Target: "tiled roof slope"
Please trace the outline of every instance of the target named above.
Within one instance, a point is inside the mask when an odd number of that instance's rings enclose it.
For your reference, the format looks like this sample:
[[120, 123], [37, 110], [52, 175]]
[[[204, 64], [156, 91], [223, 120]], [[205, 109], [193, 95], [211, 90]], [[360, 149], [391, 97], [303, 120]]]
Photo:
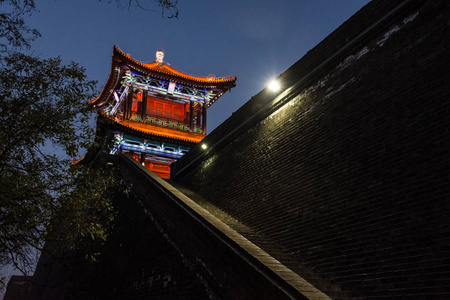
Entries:
[[125, 54], [119, 47], [114, 46], [112, 56], [111, 71], [107, 81], [100, 95], [96, 98], [90, 101], [90, 105], [96, 105], [104, 101], [108, 97], [110, 96], [110, 92], [117, 83], [118, 73], [118, 67], [124, 65], [125, 65], [141, 73], [154, 76], [168, 80], [172, 80], [199, 87], [210, 88], [218, 88], [226, 91], [235, 86], [236, 78], [235, 76], [214, 77], [207, 77], [195, 76], [184, 73], [177, 70], [166, 63], [158, 64], [157, 62], [147, 63], [143, 63], [132, 58], [129, 54]]

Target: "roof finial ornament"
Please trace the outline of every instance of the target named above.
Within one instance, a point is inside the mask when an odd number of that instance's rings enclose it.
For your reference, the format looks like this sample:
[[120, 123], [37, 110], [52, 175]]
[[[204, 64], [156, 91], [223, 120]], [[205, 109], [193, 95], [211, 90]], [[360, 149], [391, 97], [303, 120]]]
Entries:
[[162, 50], [158, 50], [156, 53], [156, 62], [159, 64], [157, 65], [161, 65], [163, 64], [164, 52]]

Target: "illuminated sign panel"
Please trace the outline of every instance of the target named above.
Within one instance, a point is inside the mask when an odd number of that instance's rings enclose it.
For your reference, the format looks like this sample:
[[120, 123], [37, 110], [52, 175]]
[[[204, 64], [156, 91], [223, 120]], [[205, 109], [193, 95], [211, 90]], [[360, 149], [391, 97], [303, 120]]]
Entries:
[[174, 92], [175, 86], [176, 86], [175, 82], [170, 82], [169, 85], [167, 93], [169, 94], [173, 94]]

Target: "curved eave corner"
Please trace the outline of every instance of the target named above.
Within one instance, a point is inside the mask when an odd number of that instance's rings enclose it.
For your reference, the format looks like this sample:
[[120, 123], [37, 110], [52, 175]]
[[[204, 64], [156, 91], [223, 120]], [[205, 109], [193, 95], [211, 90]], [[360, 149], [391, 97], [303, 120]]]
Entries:
[[70, 164], [70, 166], [88, 165], [92, 164], [96, 159], [100, 153], [100, 147], [98, 146], [94, 146], [94, 144], [87, 149], [87, 150], [86, 154], [81, 158], [77, 160], [72, 161]]
[[112, 56], [111, 65], [111, 69], [110, 74], [107, 81], [102, 90], [99, 96], [93, 99], [88, 102], [88, 105], [97, 105], [102, 102], [107, 100], [110, 95], [106, 92], [111, 90], [115, 88], [114, 87], [115, 83], [114, 84], [114, 79], [118, 80], [117, 79], [118, 74], [117, 67], [119, 63], [115, 57], [115, 45], [114, 50]]
[[83, 162], [86, 156], [86, 155], [81, 158], [77, 160], [73, 160], [72, 162], [70, 162], [71, 167], [72, 165], [76, 165]]

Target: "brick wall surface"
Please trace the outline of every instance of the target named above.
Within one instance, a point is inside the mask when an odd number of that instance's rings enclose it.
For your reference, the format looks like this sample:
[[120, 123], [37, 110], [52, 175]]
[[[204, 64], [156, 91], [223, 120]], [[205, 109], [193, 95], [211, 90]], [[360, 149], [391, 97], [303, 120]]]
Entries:
[[264, 236], [292, 256], [295, 261], [302, 262], [353, 293], [354, 298], [387, 298], [450, 297], [450, 162], [449, 117], [450, 107], [449, 70], [450, 2], [444, 0], [428, 1], [395, 1], [382, 0], [371, 2], [279, 77], [291, 90], [274, 103], [275, 96], [264, 90], [252, 99], [204, 140], [211, 147], [208, 153], [196, 147], [173, 166], [173, 179]]
[[[183, 203], [174, 198], [168, 190], [157, 183], [155, 178], [151, 178], [148, 170], [142, 167], [131, 158], [123, 157], [121, 161], [121, 177], [133, 185], [133, 190], [136, 196], [143, 204], [144, 210], [165, 237], [173, 249], [178, 249], [178, 255], [182, 257], [182, 261], [175, 261], [168, 255], [167, 250], [156, 243], [150, 253], [157, 251], [161, 254], [156, 257], [150, 254], [148, 262], [154, 264], [156, 259], [162, 268], [172, 264], [175, 268], [185, 267], [195, 273], [204, 286], [205, 295], [192, 293], [185, 294], [185, 299], [307, 299], [283, 281], [278, 279], [272, 280], [270, 274], [259, 271], [264, 266], [244, 251], [240, 250], [228, 236], [207, 222]], [[145, 249], [139, 249], [141, 254], [136, 256], [136, 265], [142, 264], [141, 260], [146, 254]], [[181, 299], [169, 291], [165, 296], [157, 299]], [[136, 279], [146, 282], [146, 278], [136, 273]], [[116, 282], [124, 282], [129, 281], [129, 274]], [[149, 226], [148, 222], [135, 231], [141, 231]], [[125, 287], [123, 295], [129, 295], [130, 289]], [[178, 282], [179, 286], [182, 290], [186, 288], [183, 282]], [[156, 287], [154, 293], [161, 292], [161, 288]], [[142, 296], [151, 297], [152, 293], [148, 292]], [[130, 238], [134, 241], [142, 239]], [[124, 269], [129, 270], [129, 265]]]
[[116, 202], [117, 215], [114, 222], [114, 229], [108, 239], [98, 263], [92, 273], [92, 280], [89, 295], [84, 299], [165, 299], [209, 299], [209, 293], [205, 285], [198, 276], [197, 271], [189, 266], [183, 259], [182, 255], [160, 229], [150, 214], [147, 213], [135, 194], [130, 194], [129, 197]]

